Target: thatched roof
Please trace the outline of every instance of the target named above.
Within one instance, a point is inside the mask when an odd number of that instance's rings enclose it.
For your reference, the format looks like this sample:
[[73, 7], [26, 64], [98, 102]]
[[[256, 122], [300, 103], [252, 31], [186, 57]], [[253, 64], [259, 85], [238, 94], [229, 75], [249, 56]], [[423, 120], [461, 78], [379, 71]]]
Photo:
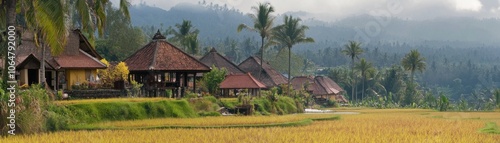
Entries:
[[213, 65], [218, 68], [224, 68], [228, 70], [228, 75], [231, 74], [243, 74], [244, 72], [240, 68], [225, 57], [218, 53], [215, 49], [216, 48], [212, 48], [207, 54], [200, 59], [200, 61], [206, 65], [211, 67]]
[[137, 51], [129, 57], [124, 60], [128, 67], [130, 71], [146, 71], [150, 70], [167, 71], [185, 71], [206, 72], [210, 71], [210, 67], [207, 66], [195, 58], [184, 52], [175, 46], [165, 40], [165, 37], [159, 33], [159, 30], [155, 35], [152, 41]]
[[246, 72], [249, 72], [260, 81], [264, 83], [268, 89], [282, 84], [286, 84], [288, 79], [279, 72], [272, 68], [269, 64], [264, 62], [263, 66], [262, 64], [264, 70], [262, 71], [261, 76], [259, 79], [259, 74], [261, 70], [260, 61], [260, 59], [254, 56], [251, 56], [238, 65], [239, 68]]
[[266, 86], [262, 83], [254, 78], [250, 73], [246, 73], [248, 74], [240, 74], [228, 75], [226, 76], [224, 81], [222, 83], [221, 81], [220, 88], [223, 89], [253, 89], [266, 88]]
[[[66, 45], [63, 52], [57, 56], [53, 56], [50, 51], [49, 47], [46, 48], [45, 55], [45, 60], [46, 68], [51, 69], [83, 69], [106, 68], [106, 65], [99, 61], [102, 58], [94, 49], [88, 42], [86, 38], [81, 34], [80, 30], [77, 29], [70, 32], [68, 36]], [[33, 38], [33, 33], [27, 31], [23, 32], [21, 37], [22, 41], [16, 50], [17, 61], [16, 63], [18, 68], [22, 69], [25, 68], [32, 68], [37, 64], [39, 65], [42, 58], [42, 53], [41, 48], [36, 48]]]
[[298, 90], [303, 89], [307, 84], [307, 89], [304, 89], [314, 95], [332, 95], [336, 96], [337, 101], [344, 102], [349, 102], [342, 96], [342, 92], [344, 92], [344, 91], [336, 82], [329, 78], [324, 76], [317, 76], [313, 78], [314, 77], [308, 76], [297, 76], [299, 77], [294, 77], [291, 82], [294, 89]]

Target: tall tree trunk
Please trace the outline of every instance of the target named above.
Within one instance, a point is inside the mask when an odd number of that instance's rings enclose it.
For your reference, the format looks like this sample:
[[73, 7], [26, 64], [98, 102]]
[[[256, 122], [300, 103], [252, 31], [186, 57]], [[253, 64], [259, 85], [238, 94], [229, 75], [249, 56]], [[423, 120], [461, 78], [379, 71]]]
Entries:
[[363, 76], [362, 87], [362, 94], [361, 103], [364, 98], [365, 88], [366, 76]]
[[[40, 64], [40, 75], [39, 80], [40, 78], [40, 85], [41, 83], [44, 88], [46, 83], [45, 74], [45, 58], [46, 58], [45, 56], [46, 46], [44, 42], [42, 42], [40, 43], [42, 48], [41, 52], [42, 54]], [[41, 39], [40, 40], [41, 42]]]
[[353, 99], [355, 103], [356, 102], [355, 87], [356, 81], [354, 75], [355, 77], [354, 72], [354, 58], [352, 58], [351, 73], [352, 81], [353, 79], [352, 86], [352, 93], [351, 91], [352, 97], [352, 101]]
[[[261, 80], [262, 82], [262, 78], [261, 78], [263, 70], [263, 65], [264, 47], [265, 37], [261, 37], [261, 43], [260, 54], [261, 54], [260, 61], [260, 67], [259, 78], [258, 76], [260, 82]], [[257, 95], [262, 96], [260, 95], [261, 93], [261, 89], [259, 86], [259, 94]]]
[[[7, 28], [10, 26], [16, 26], [16, 0], [6, 0], [6, 5], [3, 5], [7, 7], [6, 10], [6, 24], [5, 28]], [[7, 60], [8, 62], [8, 49], [4, 49], [4, 60], [3, 58], [4, 64], [4, 68], [2, 72], [2, 76], [3, 86], [7, 86], [8, 74], [8, 65], [9, 67]], [[17, 49], [17, 45], [19, 45], [16, 43], [14, 48]], [[7, 42], [4, 43], [7, 44]], [[4, 46], [7, 47], [7, 45]]]
[[288, 47], [289, 51], [288, 64], [288, 96], [290, 96], [291, 90], [291, 47]]

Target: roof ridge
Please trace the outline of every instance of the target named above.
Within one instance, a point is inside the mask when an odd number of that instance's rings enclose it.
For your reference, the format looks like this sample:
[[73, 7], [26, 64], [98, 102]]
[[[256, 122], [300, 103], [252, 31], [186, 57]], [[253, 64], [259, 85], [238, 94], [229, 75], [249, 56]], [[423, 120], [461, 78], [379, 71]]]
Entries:
[[[108, 66], [106, 65], [97, 59], [87, 53], [81, 49], [78, 50], [88, 57], [100, 64], [106, 67]], [[58, 64], [60, 63], [55, 62]]]
[[157, 56], [158, 46], [160, 44], [156, 43], [159, 41], [154, 41], [150, 43], [154, 43], [155, 44], [154, 47], [153, 59], [148, 68], [150, 70], [154, 70], [154, 66], [156, 65], [156, 60]]

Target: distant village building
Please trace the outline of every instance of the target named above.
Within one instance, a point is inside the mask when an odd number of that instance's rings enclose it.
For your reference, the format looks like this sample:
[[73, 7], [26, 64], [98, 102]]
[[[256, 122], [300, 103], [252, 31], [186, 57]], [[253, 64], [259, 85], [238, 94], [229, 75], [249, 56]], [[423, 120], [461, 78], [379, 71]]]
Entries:
[[342, 95], [344, 91], [336, 82], [335, 82], [331, 79], [327, 77], [323, 76], [317, 76], [313, 78], [312, 76], [298, 76], [293, 78], [291, 82], [294, 89], [297, 90], [304, 90], [308, 92], [313, 95], [314, 98], [322, 100], [326, 100], [327, 99], [332, 100], [343, 103], [347, 103], [349, 101]]
[[[237, 97], [237, 95], [241, 94], [258, 95], [258, 90], [261, 89], [266, 89], [266, 86], [262, 83], [254, 78], [250, 73], [246, 73], [248, 74], [240, 74], [228, 75], [226, 76], [224, 81], [220, 83], [220, 89], [222, 90], [221, 95], [224, 97]], [[248, 92], [244, 94], [243, 90], [248, 90]]]
[[158, 31], [153, 37], [152, 41], [124, 60], [128, 67], [130, 72], [129, 76], [129, 80], [134, 80], [140, 83], [143, 83], [143, 89], [149, 93], [146, 93], [154, 96], [163, 95], [165, 90], [172, 90], [175, 97], [182, 97], [189, 88], [188, 83], [192, 83], [192, 90], [196, 89], [196, 83], [194, 79], [197, 73], [203, 73], [208, 72], [212, 69], [165, 40], [167, 39]]
[[100, 61], [102, 58], [90, 44], [80, 30], [76, 29], [69, 32], [66, 46], [61, 54], [56, 56], [51, 54], [50, 46], [45, 49], [45, 60], [42, 62], [42, 52], [41, 48], [37, 48], [33, 39], [33, 33], [28, 32], [26, 31], [22, 33], [21, 43], [16, 50], [16, 78], [18, 81], [19, 85], [40, 83], [40, 64], [45, 64], [45, 74], [46, 84], [52, 89], [67, 89], [71, 90], [72, 85], [77, 85], [85, 83], [95, 82], [97, 77], [97, 69], [104, 69], [108, 67]]
[[[264, 62], [262, 66], [263, 66], [263, 69], [261, 73], [261, 69], [260, 60], [258, 57], [252, 56], [245, 60], [241, 63], [240, 63], [238, 67], [244, 71], [249, 73], [258, 80], [262, 82], [268, 88], [276, 87], [283, 84], [287, 84], [287, 78], [284, 76], [279, 72], [272, 68], [268, 63]], [[259, 72], [261, 77], [259, 78]]]
[[206, 55], [201, 58], [200, 59], [201, 62], [208, 66], [214, 66], [218, 68], [224, 68], [228, 71], [227, 75], [232, 74], [242, 74], [246, 73], [242, 70], [236, 65], [225, 57], [218, 53], [215, 49], [216, 48], [212, 48]]

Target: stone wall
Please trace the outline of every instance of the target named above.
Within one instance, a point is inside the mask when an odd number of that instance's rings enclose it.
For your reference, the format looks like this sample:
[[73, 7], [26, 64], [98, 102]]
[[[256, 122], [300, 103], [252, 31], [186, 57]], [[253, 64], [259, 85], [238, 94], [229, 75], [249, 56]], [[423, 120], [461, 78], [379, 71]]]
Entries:
[[97, 89], [93, 90], [76, 90], [66, 91], [70, 98], [111, 98], [115, 97], [126, 96], [127, 94], [126, 90], [107, 89]]

